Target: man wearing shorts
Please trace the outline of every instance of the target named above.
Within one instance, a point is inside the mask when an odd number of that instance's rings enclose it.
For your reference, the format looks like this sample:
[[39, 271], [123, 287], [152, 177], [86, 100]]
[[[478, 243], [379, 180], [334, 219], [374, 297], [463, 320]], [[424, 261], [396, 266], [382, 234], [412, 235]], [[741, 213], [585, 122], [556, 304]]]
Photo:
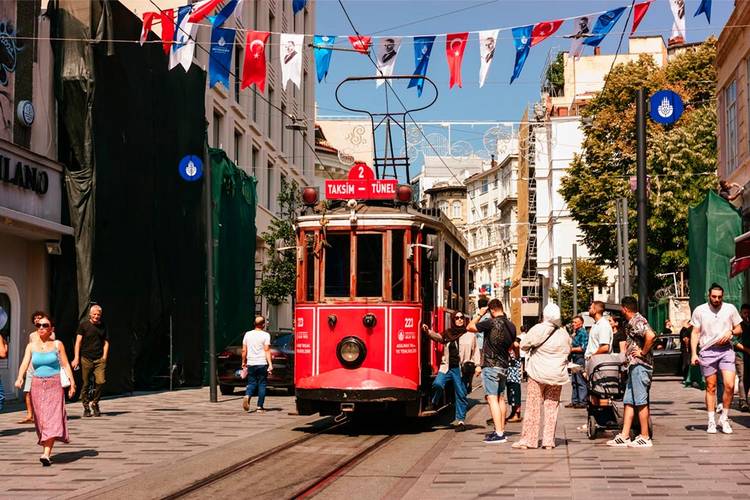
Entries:
[[[622, 312], [627, 322], [625, 330], [627, 345], [625, 353], [628, 364], [628, 375], [625, 394], [623, 400], [624, 407], [623, 426], [622, 431], [611, 440], [607, 442], [607, 446], [620, 447], [647, 448], [653, 446], [649, 433], [649, 393], [653, 372], [653, 357], [652, 348], [656, 335], [646, 320], [638, 311], [638, 302], [633, 296], [625, 296], [621, 302]], [[641, 433], [632, 442], [629, 437], [632, 423], [637, 413]]]
[[[509, 362], [509, 350], [516, 338], [516, 328], [505, 316], [501, 302], [497, 299], [490, 300], [486, 309], [480, 309], [477, 316], [467, 325], [467, 330], [476, 333], [481, 331], [484, 335], [484, 342], [482, 350], [482, 378], [487, 400], [495, 427], [495, 431], [488, 434], [484, 439], [484, 443], [502, 443], [507, 441], [504, 432], [504, 428], [506, 412], [506, 403], [503, 396], [506, 388]], [[489, 309], [490, 318], [479, 321]]]
[[693, 328], [691, 339], [691, 363], [699, 366], [706, 381], [706, 404], [708, 415], [707, 433], [717, 433], [715, 417], [717, 398], [717, 376], [721, 376], [724, 388], [722, 396], [723, 408], [719, 420], [723, 433], [730, 434], [732, 430], [728, 420], [728, 416], [733, 396], [735, 373], [735, 354], [731, 341], [732, 337], [742, 333], [741, 318], [735, 306], [723, 303], [724, 289], [715, 283], [710, 286], [708, 295], [709, 301], [699, 306], [694, 310], [691, 321]]

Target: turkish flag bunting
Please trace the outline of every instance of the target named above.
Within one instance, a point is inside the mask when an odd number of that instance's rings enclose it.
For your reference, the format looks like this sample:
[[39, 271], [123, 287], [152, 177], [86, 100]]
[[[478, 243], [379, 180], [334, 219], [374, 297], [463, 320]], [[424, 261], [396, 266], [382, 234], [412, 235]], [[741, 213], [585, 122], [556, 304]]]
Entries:
[[143, 24], [141, 33], [139, 41], [141, 47], [148, 38], [148, 34], [151, 29], [154, 19], [159, 14], [156, 12], [145, 12], [143, 15]]
[[355, 50], [363, 54], [367, 54], [368, 53], [372, 43], [372, 38], [368, 36], [363, 36], [349, 36], [350, 43]]
[[645, 15], [653, 0], [649, 0], [649, 1], [641, 3], [635, 4], [633, 13], [634, 17], [631, 31], [631, 35], [635, 32], [638, 26]]
[[162, 39], [164, 53], [168, 56], [174, 37], [175, 30], [174, 19], [174, 9], [166, 9], [161, 11]]
[[456, 84], [460, 87], [462, 87], [461, 76], [461, 66], [464, 52], [468, 38], [468, 32], [460, 33], [447, 34], [446, 39], [446, 52], [450, 73], [450, 89]]
[[191, 13], [188, 22], [193, 23], [198, 23], [210, 14], [223, 0], [203, 0], [193, 4]]
[[542, 22], [535, 24], [532, 30], [532, 38], [531, 45], [532, 47], [539, 43], [553, 34], [557, 31], [562, 24], [564, 20], [556, 20], [554, 21], [548, 21]]
[[245, 56], [243, 67], [241, 88], [243, 89], [255, 83], [262, 93], [265, 87], [266, 79], [266, 65], [265, 46], [269, 36], [269, 32], [263, 32], [251, 31], [247, 33]]

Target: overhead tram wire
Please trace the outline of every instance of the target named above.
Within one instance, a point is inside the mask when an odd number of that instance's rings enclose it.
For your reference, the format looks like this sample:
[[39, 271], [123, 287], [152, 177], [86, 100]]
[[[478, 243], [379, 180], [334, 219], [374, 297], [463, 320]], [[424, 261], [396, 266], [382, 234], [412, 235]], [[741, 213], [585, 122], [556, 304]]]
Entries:
[[[304, 144], [310, 149], [320, 165], [324, 167], [331, 180], [335, 179], [329, 168], [324, 163], [315, 150], [314, 145], [311, 145], [307, 139], [304, 130], [299, 130], [301, 136]], [[271, 107], [278, 111], [283, 116], [285, 116], [294, 123], [300, 120], [293, 115], [286, 112], [274, 104], [260, 93], [258, 92], [257, 87], [254, 90], [254, 95], [257, 95]], [[196, 46], [203, 50], [211, 59], [211, 53], [196, 40], [176, 23], [174, 23], [176, 29], [177, 29], [189, 37], [188, 38], [194, 42]], [[149, 0], [150, 3], [162, 13], [163, 11], [155, 1], [156, 0]], [[236, 79], [239, 77], [230, 69], [225, 67], [228, 71], [230, 75]], [[294, 131], [295, 129], [290, 129]]]
[[[463, 183], [448, 165], [436, 149], [429, 140], [424, 132], [407, 110], [405, 105], [398, 94], [387, 79], [383, 79], [388, 88], [390, 88], [396, 98], [406, 113], [406, 114], [419, 131], [425, 141], [430, 147], [443, 165], [459, 183], [463, 184]], [[356, 37], [361, 37], [360, 33], [357, 29], [343, 3], [342, 0], [337, 0], [342, 9], [350, 25], [355, 32]], [[377, 65], [369, 51], [367, 53], [368, 58], [377, 69]], [[469, 198], [474, 209], [477, 210], [477, 207], [473, 199]], [[386, 99], [387, 97], [387, 89], [386, 91]]]

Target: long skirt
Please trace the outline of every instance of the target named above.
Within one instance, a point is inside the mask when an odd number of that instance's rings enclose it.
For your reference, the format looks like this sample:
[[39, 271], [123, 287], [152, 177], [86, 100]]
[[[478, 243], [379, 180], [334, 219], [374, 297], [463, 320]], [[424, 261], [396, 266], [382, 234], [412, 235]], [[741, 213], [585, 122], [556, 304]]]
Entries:
[[31, 401], [35, 417], [35, 425], [39, 445], [51, 438], [65, 443], [69, 442], [65, 404], [64, 390], [61, 384], [59, 374], [48, 377], [42, 377], [34, 376], [31, 387]]

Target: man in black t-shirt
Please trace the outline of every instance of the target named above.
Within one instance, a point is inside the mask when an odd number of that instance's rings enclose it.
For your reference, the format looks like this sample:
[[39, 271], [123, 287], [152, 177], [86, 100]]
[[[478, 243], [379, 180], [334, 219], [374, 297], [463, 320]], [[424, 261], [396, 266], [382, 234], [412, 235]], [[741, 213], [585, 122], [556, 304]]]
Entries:
[[[80, 363], [82, 370], [82, 380], [81, 399], [84, 409], [83, 417], [89, 417], [93, 415], [97, 417], [101, 416], [99, 404], [102, 388], [105, 382], [105, 375], [109, 344], [106, 327], [101, 319], [103, 309], [98, 305], [93, 305], [90, 309], [89, 320], [82, 322], [76, 332], [76, 341], [74, 349], [74, 358], [71, 364], [75, 370]], [[89, 389], [90, 379], [92, 371], [94, 376], [94, 389], [91, 398]]]
[[[516, 338], [516, 328], [504, 314], [502, 303], [497, 299], [491, 299], [486, 309], [480, 309], [477, 316], [467, 325], [467, 330], [473, 332], [482, 332], [484, 336], [482, 352], [482, 379], [489, 407], [496, 430], [485, 437], [484, 443], [502, 443], [507, 441], [504, 432], [505, 417], [507, 411], [504, 397], [509, 361], [509, 350]], [[491, 317], [480, 321], [488, 309]]]

